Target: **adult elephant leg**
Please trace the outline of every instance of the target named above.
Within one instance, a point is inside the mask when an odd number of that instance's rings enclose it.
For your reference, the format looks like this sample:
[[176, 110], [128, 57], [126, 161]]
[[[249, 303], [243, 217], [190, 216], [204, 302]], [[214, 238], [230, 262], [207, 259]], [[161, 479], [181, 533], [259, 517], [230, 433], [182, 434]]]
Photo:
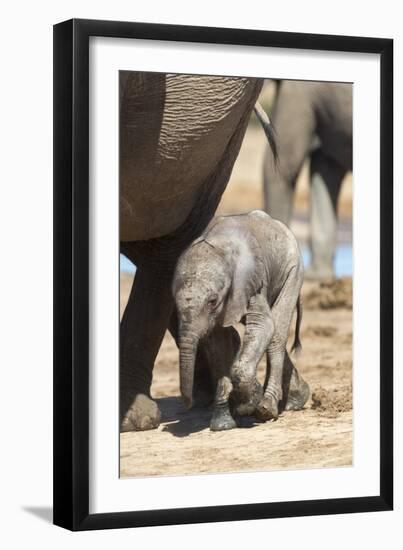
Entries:
[[155, 265], [142, 265], [137, 270], [130, 296], [121, 324], [120, 357], [120, 415], [122, 431], [146, 430], [158, 427], [160, 420], [160, 412], [157, 405], [151, 398], [150, 392], [154, 362], [159, 349], [173, 309], [173, 300], [171, 294], [171, 278], [170, 271], [162, 273], [155, 269]]
[[265, 211], [275, 218], [288, 224], [291, 218], [293, 205], [293, 198], [297, 177], [312, 146], [316, 124], [316, 116], [310, 95], [306, 93], [302, 87], [296, 87], [293, 81], [283, 81], [279, 85], [277, 98], [275, 102], [271, 119], [276, 133], [276, 145], [278, 153], [278, 160], [275, 164], [272, 154], [266, 146], [263, 169]]
[[264, 207], [265, 211], [275, 218], [287, 224], [290, 222], [293, 209], [293, 200], [296, 182], [296, 178], [291, 179], [278, 172], [280, 168], [276, 167], [271, 150], [267, 146], [264, 157], [263, 174], [264, 185], [263, 189], [264, 193]]
[[343, 178], [346, 172], [344, 168], [318, 150], [312, 155], [311, 164], [311, 210], [310, 214], [311, 224], [311, 243], [312, 265], [306, 272], [306, 278], [323, 279], [334, 277], [334, 258], [337, 241], [337, 202]]
[[[211, 404], [214, 398], [215, 388], [215, 379], [213, 373], [213, 366], [211, 363], [205, 341], [201, 341], [199, 344], [196, 357], [195, 366], [193, 392], [193, 406], [206, 407]], [[174, 309], [170, 319], [168, 328], [178, 347], [179, 347], [179, 337], [178, 324], [176, 310]]]

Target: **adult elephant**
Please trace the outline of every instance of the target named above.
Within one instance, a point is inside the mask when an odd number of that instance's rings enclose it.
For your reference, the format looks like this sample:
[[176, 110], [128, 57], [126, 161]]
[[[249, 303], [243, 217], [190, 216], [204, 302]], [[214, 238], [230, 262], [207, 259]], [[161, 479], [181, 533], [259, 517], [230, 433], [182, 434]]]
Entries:
[[[121, 427], [123, 431], [150, 429], [159, 426], [160, 412], [150, 393], [154, 361], [167, 328], [176, 336], [177, 330], [171, 288], [172, 276], [177, 259], [186, 246], [205, 229], [213, 216], [228, 181], [244, 135], [250, 115], [262, 87], [262, 81], [248, 78], [215, 77], [133, 72], [120, 72], [120, 228], [121, 250], [137, 267], [135, 279], [121, 325], [120, 384], [120, 407]], [[201, 346], [198, 355], [196, 372], [203, 374], [208, 359]], [[265, 129], [270, 136], [270, 127], [266, 124]]]
[[342, 181], [346, 173], [352, 169], [352, 85], [343, 83], [291, 81], [279, 81], [272, 117], [272, 121], [277, 135], [278, 165], [275, 166], [269, 152], [265, 152], [263, 173], [264, 181], [265, 210], [274, 217], [286, 223], [290, 222], [293, 198], [297, 177], [306, 158], [310, 158], [311, 200], [311, 209], [310, 214], [312, 265], [305, 275], [314, 278], [325, 278], [332, 277], [334, 273], [333, 263], [337, 236], [337, 203]]

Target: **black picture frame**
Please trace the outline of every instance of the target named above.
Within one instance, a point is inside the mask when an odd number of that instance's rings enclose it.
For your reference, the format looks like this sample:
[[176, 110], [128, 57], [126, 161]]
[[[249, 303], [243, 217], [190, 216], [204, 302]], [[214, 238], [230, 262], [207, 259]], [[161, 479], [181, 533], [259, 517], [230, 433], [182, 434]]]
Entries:
[[[70, 530], [84, 530], [224, 521], [391, 510], [393, 506], [393, 39], [370, 38], [232, 29], [73, 19], [54, 25], [54, 523]], [[94, 36], [234, 45], [273, 47], [381, 54], [380, 188], [381, 244], [380, 279], [380, 485], [378, 494], [364, 497], [220, 506], [95, 514], [89, 514], [89, 179], [89, 37]]]

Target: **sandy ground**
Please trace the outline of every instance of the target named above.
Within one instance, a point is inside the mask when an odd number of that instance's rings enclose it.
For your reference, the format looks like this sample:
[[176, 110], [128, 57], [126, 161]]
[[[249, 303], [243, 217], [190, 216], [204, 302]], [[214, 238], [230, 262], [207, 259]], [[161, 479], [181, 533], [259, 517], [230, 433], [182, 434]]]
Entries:
[[[275, 422], [260, 424], [250, 419], [243, 419], [242, 427], [226, 432], [210, 432], [211, 409], [195, 409], [187, 412], [182, 405], [179, 396], [178, 350], [170, 335], [166, 334], [155, 365], [152, 392], [153, 397], [157, 399], [162, 413], [162, 421], [158, 430], [121, 434], [121, 477], [196, 474], [203, 473], [346, 466], [352, 465], [352, 335], [351, 280], [347, 279], [330, 286], [304, 282], [304, 315], [302, 329], [303, 352], [296, 361], [297, 367], [310, 386], [313, 396], [302, 411], [285, 413]], [[219, 207], [218, 213], [242, 212], [262, 207], [261, 171], [265, 140], [263, 130], [250, 124], [230, 180]], [[291, 226], [301, 243], [307, 240], [309, 233], [307, 218], [309, 195], [308, 171], [305, 165], [297, 184], [296, 215]], [[342, 220], [339, 241], [351, 241], [352, 179], [349, 174], [345, 179], [339, 201], [339, 210]], [[121, 314], [124, 309], [133, 279], [130, 274], [121, 274]], [[259, 377], [264, 379], [264, 360], [259, 367]]]
[[[351, 391], [352, 359], [351, 345], [352, 337], [351, 283], [348, 279], [336, 285], [322, 287], [317, 283], [304, 283], [304, 314], [302, 330], [303, 352], [296, 361], [297, 367], [310, 386], [314, 397], [301, 412], [285, 412], [277, 421], [260, 424], [249, 418], [242, 419], [242, 427], [226, 432], [213, 433], [209, 429], [211, 409], [184, 410], [179, 396], [178, 350], [170, 335], [166, 334], [155, 365], [152, 394], [157, 400], [162, 413], [162, 421], [158, 430], [121, 434], [121, 477], [187, 474], [324, 467], [349, 466], [352, 462], [352, 395]], [[121, 303], [123, 311], [132, 279], [131, 275], [123, 274], [121, 281]], [[264, 360], [259, 366], [259, 378], [263, 380], [265, 365]]]

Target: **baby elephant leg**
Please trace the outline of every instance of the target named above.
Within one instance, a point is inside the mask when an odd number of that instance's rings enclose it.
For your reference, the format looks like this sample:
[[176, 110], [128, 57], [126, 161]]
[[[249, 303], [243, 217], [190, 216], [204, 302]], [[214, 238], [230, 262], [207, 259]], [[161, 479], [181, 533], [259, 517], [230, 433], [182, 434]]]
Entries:
[[223, 376], [218, 380], [213, 415], [210, 424], [210, 429], [213, 431], [217, 431], [228, 430], [236, 427], [236, 423], [231, 414], [229, 404], [229, 397], [232, 390], [232, 384], [228, 376]]
[[[279, 403], [279, 412], [291, 410], [296, 411], [303, 409], [310, 396], [310, 389], [308, 383], [303, 378], [294, 365], [287, 351], [285, 351], [283, 370], [282, 395], [282, 399]], [[264, 386], [264, 390], [266, 390], [270, 374], [270, 360], [267, 352], [267, 365], [266, 378]]]
[[293, 363], [287, 351], [285, 353], [283, 379], [283, 399], [281, 405], [284, 410], [301, 410], [307, 402], [310, 395], [310, 390], [309, 386], [298, 372]]
[[263, 398], [258, 405], [256, 409], [256, 416], [261, 419], [265, 420], [276, 419], [279, 414], [279, 404], [283, 397], [284, 365], [286, 357], [286, 347], [288, 335], [293, 313], [296, 305], [302, 282], [302, 276], [297, 267], [291, 271], [272, 309], [275, 330], [267, 348], [267, 364], [269, 371], [267, 382]]
[[264, 392], [263, 398], [257, 406], [255, 414], [259, 418], [263, 420], [278, 419], [279, 411], [279, 403], [283, 396], [282, 382], [283, 376], [283, 369], [285, 354], [285, 349], [286, 341], [277, 334], [274, 334], [267, 352], [267, 364], [270, 365], [270, 372], [266, 388]]
[[229, 404], [229, 397], [232, 390], [232, 384], [229, 375], [231, 366], [239, 350], [240, 344], [240, 339], [236, 330], [232, 327], [216, 327], [206, 342], [206, 350], [217, 382], [213, 413], [210, 425], [211, 431], [220, 431], [235, 428], [236, 424], [231, 414]]
[[274, 325], [269, 306], [264, 296], [259, 294], [251, 298], [248, 311], [246, 317], [246, 328], [241, 351], [231, 370], [231, 379], [234, 389], [232, 397], [236, 413], [240, 415], [250, 415], [254, 413], [256, 405], [260, 402], [263, 395], [263, 389], [257, 379], [256, 374], [258, 364], [268, 345], [273, 335]]

